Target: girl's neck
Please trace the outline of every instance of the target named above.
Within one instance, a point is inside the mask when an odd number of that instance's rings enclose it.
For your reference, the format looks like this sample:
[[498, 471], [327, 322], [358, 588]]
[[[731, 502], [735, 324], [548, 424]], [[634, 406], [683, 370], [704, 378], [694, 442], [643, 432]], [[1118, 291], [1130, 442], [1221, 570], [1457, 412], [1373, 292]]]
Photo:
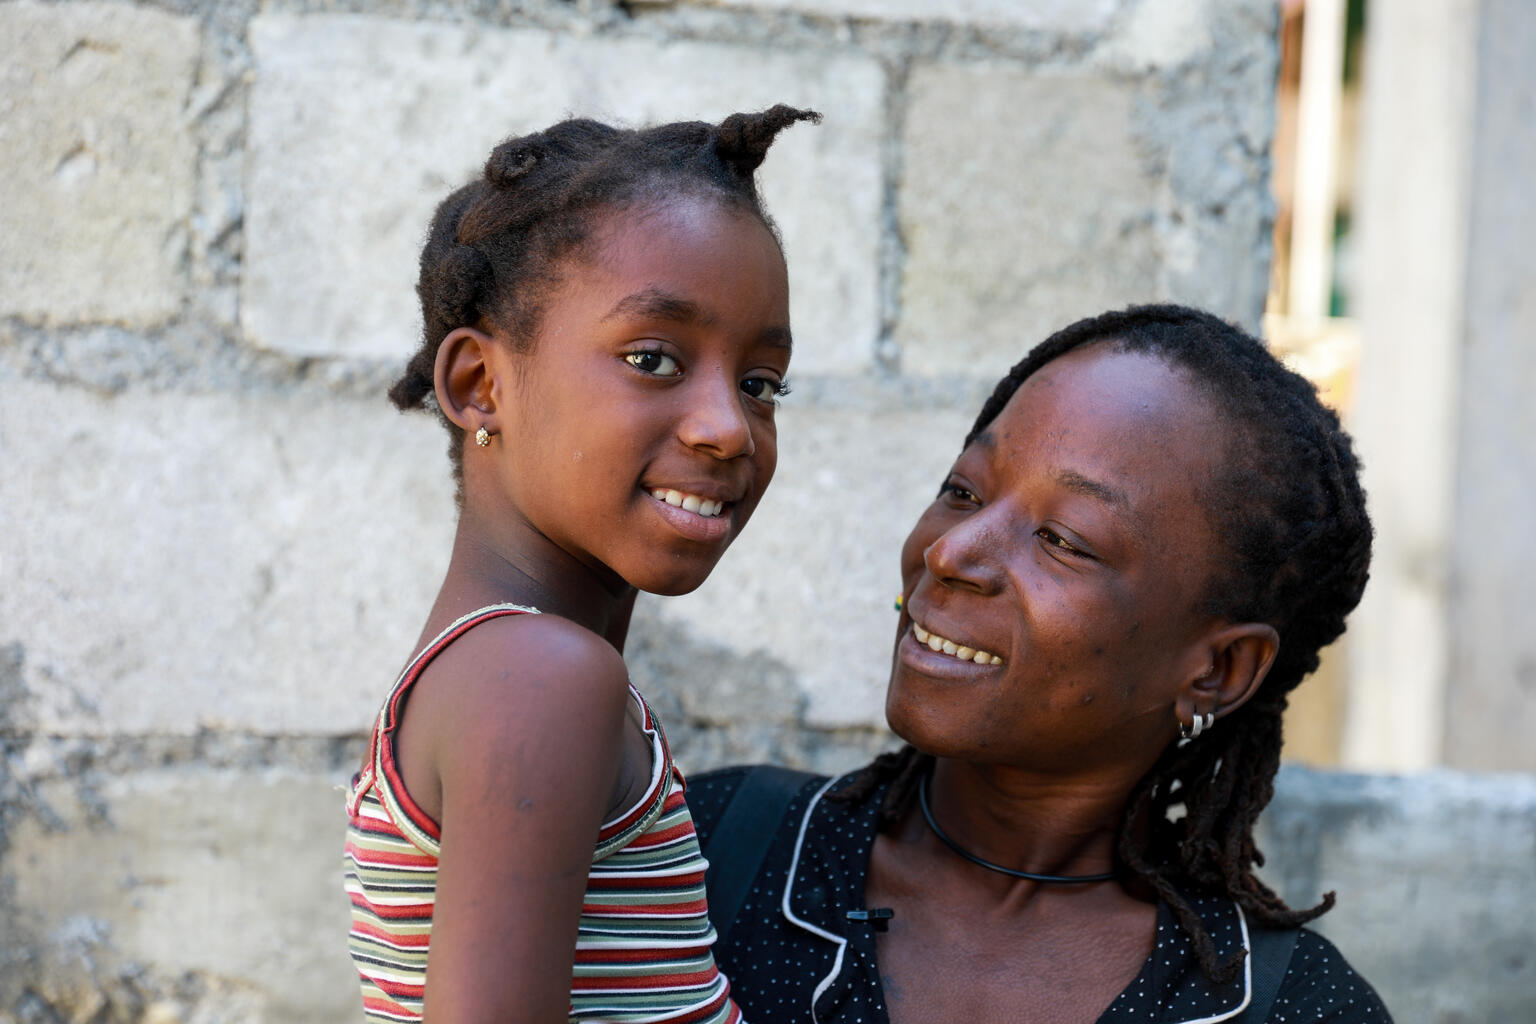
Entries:
[[621, 653], [637, 590], [612, 574], [599, 572], [574, 558], [521, 521], [489, 523], [466, 508], [460, 518], [449, 566], [432, 613], [432, 622], [448, 622], [475, 608], [501, 603], [524, 604], [574, 621], [606, 639]]

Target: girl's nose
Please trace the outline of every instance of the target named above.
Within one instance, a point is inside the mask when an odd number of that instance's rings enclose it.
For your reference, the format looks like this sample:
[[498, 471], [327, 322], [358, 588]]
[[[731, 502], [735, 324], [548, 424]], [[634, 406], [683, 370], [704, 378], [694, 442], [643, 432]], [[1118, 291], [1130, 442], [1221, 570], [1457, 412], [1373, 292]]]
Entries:
[[996, 515], [987, 515], [993, 510], [983, 509], [954, 524], [925, 548], [923, 554], [926, 569], [939, 583], [949, 588], [967, 590], [981, 594], [992, 594], [1000, 591], [1005, 577], [1005, 561], [1008, 555], [1009, 531], [995, 521]]
[[755, 444], [747, 411], [744, 407], [744, 396], [734, 379], [699, 380], [691, 391], [689, 407], [679, 426], [679, 438], [688, 446], [723, 460], [754, 454]]

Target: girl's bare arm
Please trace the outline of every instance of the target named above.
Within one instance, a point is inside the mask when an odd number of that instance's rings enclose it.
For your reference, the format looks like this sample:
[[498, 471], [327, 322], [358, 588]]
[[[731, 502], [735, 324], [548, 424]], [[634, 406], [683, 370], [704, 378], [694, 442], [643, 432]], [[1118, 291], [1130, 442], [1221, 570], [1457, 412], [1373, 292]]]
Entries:
[[612, 801], [621, 767], [628, 694], [623, 660], [606, 642], [571, 622], [552, 616], [527, 616], [479, 627], [454, 644], [451, 681], [422, 688], [413, 703], [430, 694], [430, 707], [412, 707], [427, 718], [441, 796], [441, 848], [426, 984], [426, 1019], [433, 1024], [565, 1023], [569, 1015], [571, 978], [580, 911], [595, 840]]

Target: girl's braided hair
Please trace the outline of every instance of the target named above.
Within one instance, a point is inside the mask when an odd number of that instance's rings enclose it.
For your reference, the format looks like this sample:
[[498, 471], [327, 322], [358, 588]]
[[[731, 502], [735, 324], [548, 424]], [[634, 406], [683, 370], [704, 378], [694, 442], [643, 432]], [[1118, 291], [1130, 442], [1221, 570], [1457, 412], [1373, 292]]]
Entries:
[[[778, 105], [759, 113], [735, 113], [718, 124], [679, 122], [636, 130], [618, 128], [587, 119], [566, 120], [538, 133], [508, 139], [493, 149], [480, 178], [452, 193], [437, 207], [421, 257], [418, 284], [424, 326], [421, 345], [388, 395], [402, 411], [427, 407], [434, 392], [434, 366], [441, 341], [455, 329], [491, 321], [501, 327], [519, 347], [526, 347], [535, 335], [543, 303], [559, 278], [560, 264], [589, 241], [598, 212], [692, 195], [709, 196], [772, 224], [762, 206], [753, 176], [779, 131], [798, 121], [820, 121], [818, 113]], [[457, 477], [461, 477], [463, 431], [441, 416], [451, 435], [450, 452]]]
[[[1319, 664], [1319, 651], [1343, 632], [1345, 616], [1357, 605], [1368, 577], [1372, 533], [1351, 440], [1308, 381], [1283, 366], [1259, 341], [1211, 314], [1175, 305], [1147, 305], [1078, 321], [1039, 344], [998, 383], [966, 439], [967, 445], [999, 414], [1023, 381], [1045, 364], [1074, 349], [1101, 342], [1124, 351], [1152, 353], [1187, 372], [1206, 401], [1226, 414], [1233, 428], [1226, 459], [1206, 498], [1217, 534], [1228, 547], [1209, 584], [1205, 610], [1233, 621], [1268, 622], [1282, 637], [1276, 660], [1257, 694], [1197, 741], [1171, 745], [1133, 791], [1120, 821], [1117, 852], [1122, 868], [1151, 887], [1173, 910], [1205, 973], [1218, 982], [1232, 979], [1241, 966], [1242, 953], [1219, 963], [1212, 939], [1181, 889], [1231, 898], [1261, 927], [1296, 927], [1333, 907], [1333, 892], [1312, 909], [1292, 910], [1252, 872], [1265, 861], [1252, 836], [1254, 823], [1273, 795], [1287, 694]], [[881, 816], [890, 824], [904, 817], [922, 777], [932, 769], [933, 758], [908, 745], [871, 763], [839, 797], [856, 802], [889, 781]], [[1168, 812], [1178, 806], [1185, 812], [1175, 821]]]

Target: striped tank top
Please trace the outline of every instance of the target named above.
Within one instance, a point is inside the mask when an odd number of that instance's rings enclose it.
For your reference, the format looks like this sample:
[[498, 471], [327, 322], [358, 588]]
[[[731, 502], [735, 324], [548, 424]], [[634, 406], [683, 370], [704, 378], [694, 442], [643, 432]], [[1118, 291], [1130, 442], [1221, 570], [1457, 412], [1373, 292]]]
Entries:
[[[597, 836], [581, 913], [572, 977], [570, 1021], [688, 1024], [741, 1024], [741, 1015], [709, 950], [716, 937], [705, 910], [704, 861], [684, 796], [685, 782], [673, 763], [661, 726], [640, 694], [630, 687], [653, 751], [652, 776], [646, 794], [629, 810], [602, 826]], [[497, 605], [475, 611], [452, 624], [409, 663], [387, 698], [372, 729], [367, 759], [351, 783], [347, 804], [350, 821], [345, 851], [346, 889], [353, 907], [349, 949], [360, 976], [365, 1019], [370, 1022], [414, 1022], [422, 1019], [439, 847], [440, 827], [417, 807], [405, 790], [393, 753], [393, 737], [407, 692], [434, 657], [471, 627], [499, 616], [538, 612], [523, 606]]]

